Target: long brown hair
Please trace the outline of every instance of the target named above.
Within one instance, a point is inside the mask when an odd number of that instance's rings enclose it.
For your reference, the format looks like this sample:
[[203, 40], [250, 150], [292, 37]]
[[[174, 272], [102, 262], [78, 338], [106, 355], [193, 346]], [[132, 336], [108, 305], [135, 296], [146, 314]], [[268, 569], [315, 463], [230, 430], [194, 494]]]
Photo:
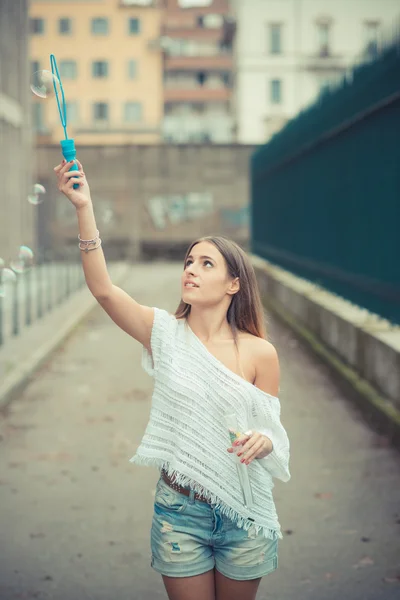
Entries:
[[[191, 243], [185, 255], [184, 266], [194, 246], [201, 242], [213, 243], [225, 259], [229, 276], [233, 278], [239, 277], [240, 289], [232, 296], [232, 300], [227, 312], [227, 320], [230, 325], [237, 351], [238, 331], [247, 332], [261, 338], [266, 338], [266, 330], [264, 322], [264, 312], [258, 285], [254, 269], [247, 254], [236, 242], [221, 236], [204, 236]], [[191, 305], [181, 300], [175, 312], [175, 317], [179, 319], [186, 319], [190, 313]]]

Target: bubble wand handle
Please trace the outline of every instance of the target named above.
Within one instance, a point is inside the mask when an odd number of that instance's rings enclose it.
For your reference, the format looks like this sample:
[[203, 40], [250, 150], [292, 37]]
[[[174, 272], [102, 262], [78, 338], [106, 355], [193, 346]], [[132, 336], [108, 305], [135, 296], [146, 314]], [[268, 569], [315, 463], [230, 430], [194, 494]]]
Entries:
[[[63, 87], [56, 60], [54, 54], [50, 54], [50, 59], [52, 74], [58, 79], [62, 97], [62, 103], [61, 105], [55, 78], [53, 78], [53, 85], [57, 102], [60, 118], [64, 131], [65, 139], [61, 141], [62, 154], [67, 162], [76, 159], [76, 152], [74, 139], [68, 138], [67, 131], [67, 113], [64, 92]], [[73, 162], [69, 171], [79, 171], [78, 166], [76, 162]], [[73, 186], [74, 190], [79, 188], [79, 184], [75, 183]]]

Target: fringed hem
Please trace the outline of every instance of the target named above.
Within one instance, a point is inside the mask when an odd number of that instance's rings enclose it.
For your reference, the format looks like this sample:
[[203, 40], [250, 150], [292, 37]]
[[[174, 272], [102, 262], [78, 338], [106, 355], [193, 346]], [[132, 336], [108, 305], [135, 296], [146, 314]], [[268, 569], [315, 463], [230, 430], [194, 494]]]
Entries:
[[242, 516], [236, 511], [230, 507], [218, 497], [189, 477], [183, 475], [170, 467], [169, 462], [154, 458], [139, 456], [136, 455], [128, 461], [136, 464], [146, 466], [153, 466], [166, 471], [169, 477], [174, 477], [175, 482], [179, 485], [184, 486], [188, 486], [206, 498], [214, 507], [219, 509], [223, 515], [237, 524], [238, 527], [247, 531], [251, 528], [254, 528], [257, 535], [261, 530], [265, 538], [274, 540], [283, 538], [280, 528], [267, 528], [261, 525], [257, 525], [254, 521]]

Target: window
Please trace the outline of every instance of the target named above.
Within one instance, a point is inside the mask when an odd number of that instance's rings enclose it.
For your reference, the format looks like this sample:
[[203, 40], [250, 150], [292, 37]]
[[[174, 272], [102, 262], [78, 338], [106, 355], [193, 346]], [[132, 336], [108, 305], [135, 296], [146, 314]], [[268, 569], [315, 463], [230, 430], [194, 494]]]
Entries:
[[93, 108], [93, 117], [94, 121], [107, 121], [109, 117], [109, 108], [107, 103], [101, 102], [97, 102], [99, 103], [94, 103]]
[[209, 74], [204, 72], [198, 72], [196, 75], [197, 85], [200, 86], [204, 86], [208, 78]]
[[68, 122], [68, 124], [77, 124], [79, 120], [79, 110], [78, 103], [77, 101], [74, 101], [70, 102], [66, 102], [66, 110]]
[[131, 80], [136, 78], [137, 76], [137, 61], [133, 59], [130, 59], [128, 63], [128, 76]]
[[217, 29], [222, 27], [224, 23], [224, 19], [222, 15], [218, 14], [206, 14], [202, 19], [202, 24], [201, 26], [206, 28], [213, 29]]
[[60, 18], [58, 23], [59, 27], [59, 34], [63, 35], [67, 35], [72, 33], [72, 23], [70, 18]]
[[326, 22], [317, 24], [318, 46], [318, 52], [321, 57], [328, 56], [330, 53], [330, 27], [329, 23]]
[[31, 61], [31, 75], [35, 74], [36, 73], [41, 70], [40, 67], [40, 62], [38, 61]]
[[378, 41], [380, 26], [379, 22], [366, 22], [364, 25], [364, 43], [365, 51], [368, 57], [373, 58], [377, 56], [378, 50]]
[[61, 61], [60, 64], [60, 76], [65, 79], [76, 79], [77, 75], [77, 66], [76, 61]]
[[270, 83], [270, 91], [271, 103], [276, 104], [277, 104], [281, 103], [282, 99], [282, 89], [281, 80], [277, 79], [273, 79]]
[[137, 122], [142, 120], [142, 104], [138, 102], [126, 102], [124, 108], [124, 121], [127, 123]]
[[222, 83], [223, 81], [224, 87], [230, 88], [231, 86], [232, 88], [232, 74], [229, 72], [223, 72], [221, 75]]
[[107, 35], [109, 32], [109, 28], [108, 19], [106, 18], [93, 18], [91, 24], [91, 28], [92, 34], [97, 35]]
[[31, 18], [30, 23], [30, 32], [35, 35], [40, 35], [44, 34], [44, 19], [42, 18]]
[[271, 54], [282, 54], [282, 39], [281, 41], [282, 28], [281, 24], [270, 24], [269, 29], [269, 49]]
[[140, 32], [140, 20], [137, 18], [131, 17], [133, 18], [129, 18], [128, 25], [128, 30], [130, 35], [138, 35]]
[[44, 129], [44, 105], [39, 102], [33, 102], [32, 105], [32, 124], [34, 132], [42, 132]]
[[92, 64], [92, 74], [93, 78], [104, 78], [108, 77], [108, 62], [106, 61], [94, 61]]

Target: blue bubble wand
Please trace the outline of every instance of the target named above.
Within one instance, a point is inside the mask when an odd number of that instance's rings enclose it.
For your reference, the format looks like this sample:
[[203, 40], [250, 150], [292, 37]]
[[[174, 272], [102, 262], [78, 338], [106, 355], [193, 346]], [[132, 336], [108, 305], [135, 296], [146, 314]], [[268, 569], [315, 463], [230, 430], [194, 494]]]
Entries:
[[[60, 141], [63, 156], [67, 162], [76, 159], [76, 152], [74, 138], [68, 138], [67, 129], [67, 114], [64, 91], [55, 56], [51, 53], [50, 57], [51, 69], [53, 77], [53, 85], [57, 102], [60, 118], [64, 131], [65, 139]], [[77, 163], [73, 162], [69, 171], [78, 171], [79, 169]], [[61, 105], [56, 83], [58, 81], [62, 97], [62, 105]], [[79, 184], [75, 183], [73, 186], [74, 190], [79, 188]]]

